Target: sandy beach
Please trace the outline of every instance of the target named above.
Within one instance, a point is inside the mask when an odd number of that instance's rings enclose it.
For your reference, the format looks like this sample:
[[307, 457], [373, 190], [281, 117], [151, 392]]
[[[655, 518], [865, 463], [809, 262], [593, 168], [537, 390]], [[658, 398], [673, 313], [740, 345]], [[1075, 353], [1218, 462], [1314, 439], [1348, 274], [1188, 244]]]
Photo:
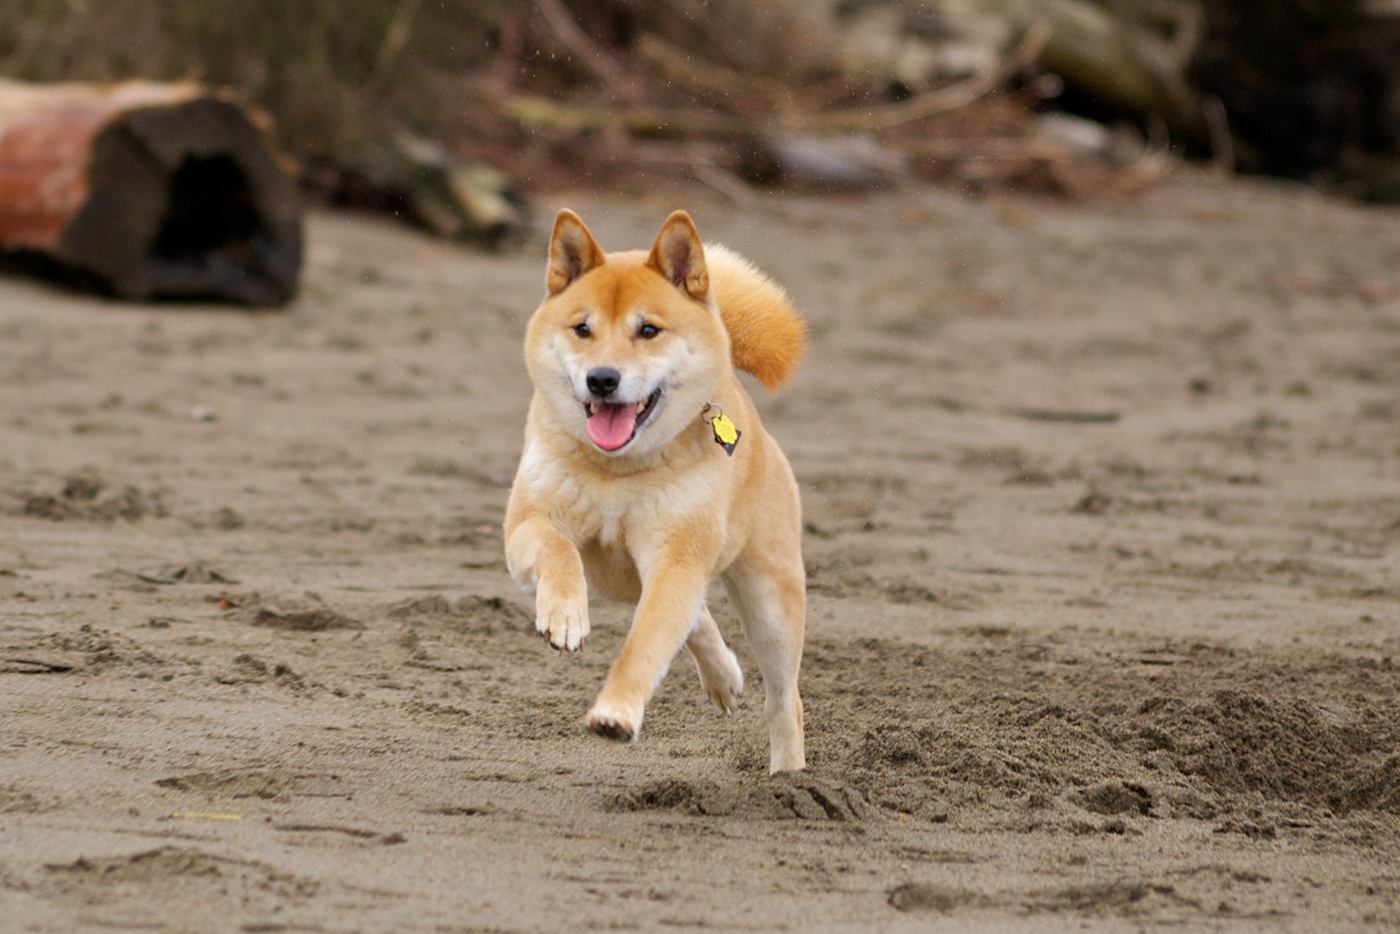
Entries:
[[579, 211], [607, 250], [646, 246], [670, 208], [690, 209], [704, 237], [736, 248], [787, 287], [813, 328], [809, 356], [790, 388], [754, 398], [794, 466], [804, 499], [810, 603], [803, 674], [809, 771], [768, 779], [759, 676], [719, 590], [711, 603], [751, 687], [730, 719], [710, 707], [688, 658], [677, 659], [632, 747], [589, 736], [581, 721], [628, 626], [628, 608], [598, 603], [586, 651], [559, 657], [534, 634], [532, 605], [505, 573], [499, 530], [530, 394], [519, 343], [543, 287], [542, 247], [503, 257], [465, 251], [364, 216], [313, 213], [301, 298], [281, 313], [195, 305], [126, 306], [23, 279], [0, 279], [0, 924], [11, 931], [484, 932], [611, 930], [1363, 931], [1400, 925], [1400, 331], [1400, 217], [1281, 187], [1179, 177], [1134, 200], [1086, 206], [1007, 197], [971, 201], [919, 188], [855, 201], [760, 196], [741, 207], [693, 191], [643, 197], [549, 195], [537, 208], [541, 225], [563, 204]]

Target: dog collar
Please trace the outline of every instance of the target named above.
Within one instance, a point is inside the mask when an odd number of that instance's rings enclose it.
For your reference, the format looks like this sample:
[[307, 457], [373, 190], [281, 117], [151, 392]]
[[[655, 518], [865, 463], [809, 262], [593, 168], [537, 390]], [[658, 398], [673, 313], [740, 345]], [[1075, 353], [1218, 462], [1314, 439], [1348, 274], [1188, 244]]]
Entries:
[[[708, 423], [712, 431], [715, 442], [725, 449], [727, 455], [732, 456], [742, 433], [727, 416], [719, 406], [711, 402], [707, 402], [701, 413], [701, 418]], [[713, 409], [717, 414], [706, 418]]]

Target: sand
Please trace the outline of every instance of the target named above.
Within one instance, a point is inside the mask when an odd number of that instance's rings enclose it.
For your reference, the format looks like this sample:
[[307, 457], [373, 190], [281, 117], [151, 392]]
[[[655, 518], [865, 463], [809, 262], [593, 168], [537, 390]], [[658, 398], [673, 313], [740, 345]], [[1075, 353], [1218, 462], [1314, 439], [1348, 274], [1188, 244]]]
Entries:
[[780, 396], [754, 391], [804, 490], [811, 600], [803, 675], [810, 771], [768, 779], [759, 677], [722, 597], [713, 602], [751, 684], [735, 717], [710, 708], [684, 656], [661, 687], [636, 746], [591, 737], [580, 721], [625, 633], [627, 609], [599, 604], [584, 654], [559, 657], [533, 633], [531, 604], [506, 575], [498, 532], [530, 392], [518, 345], [543, 283], [542, 255], [475, 255], [363, 217], [312, 215], [303, 297], [286, 313], [114, 304], [26, 280], [0, 279], [0, 927], [16, 931], [988, 930], [1369, 930], [1400, 923], [1400, 233], [1397, 217], [1284, 189], [1181, 178], [1134, 202], [1085, 207], [1006, 198], [975, 202], [917, 189], [855, 202], [761, 198], [741, 209], [692, 192], [642, 198], [553, 197], [581, 211], [607, 249], [645, 246], [670, 207], [690, 207], [704, 235], [740, 250], [787, 286], [813, 325], [810, 359]]

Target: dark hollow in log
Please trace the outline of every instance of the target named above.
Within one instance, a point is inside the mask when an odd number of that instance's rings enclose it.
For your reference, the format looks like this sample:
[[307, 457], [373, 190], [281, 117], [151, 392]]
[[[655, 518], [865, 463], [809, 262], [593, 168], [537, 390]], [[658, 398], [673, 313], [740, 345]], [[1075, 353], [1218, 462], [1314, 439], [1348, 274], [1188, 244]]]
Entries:
[[18, 86], [0, 83], [0, 116], [11, 120], [0, 134], [0, 246], [7, 250], [13, 266], [128, 299], [215, 299], [260, 306], [285, 304], [295, 293], [302, 255], [301, 213], [296, 186], [246, 112], [237, 105], [195, 85], [140, 85], [105, 88]]

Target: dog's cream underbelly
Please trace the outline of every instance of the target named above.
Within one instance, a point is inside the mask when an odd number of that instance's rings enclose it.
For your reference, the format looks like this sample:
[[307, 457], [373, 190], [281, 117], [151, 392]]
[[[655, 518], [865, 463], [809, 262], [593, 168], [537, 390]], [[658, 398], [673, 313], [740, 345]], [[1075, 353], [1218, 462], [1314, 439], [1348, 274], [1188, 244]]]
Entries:
[[579, 548], [590, 590], [609, 600], [636, 604], [640, 600], [641, 583], [635, 562], [626, 549], [619, 544], [605, 546], [597, 538], [580, 544]]

